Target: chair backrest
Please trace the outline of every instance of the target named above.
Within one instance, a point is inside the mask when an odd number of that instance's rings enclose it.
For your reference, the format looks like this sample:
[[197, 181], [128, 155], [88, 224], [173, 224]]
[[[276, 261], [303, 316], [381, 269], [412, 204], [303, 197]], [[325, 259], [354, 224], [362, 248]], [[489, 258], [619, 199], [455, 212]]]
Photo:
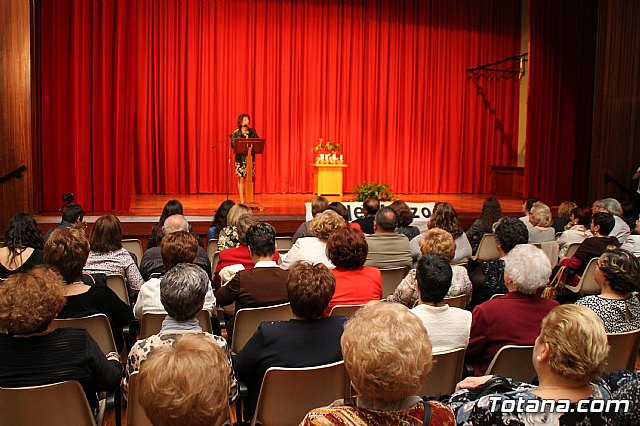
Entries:
[[570, 243], [567, 247], [565, 254], [565, 257], [572, 257], [575, 253], [579, 247], [582, 243], [583, 242], [573, 242], [575, 243]]
[[103, 353], [107, 354], [111, 352], [118, 352], [114, 340], [110, 324], [106, 315], [101, 313], [85, 317], [75, 318], [67, 318], [63, 319], [57, 318], [53, 320], [52, 324], [53, 328], [84, 328], [98, 344]]
[[592, 258], [589, 262], [582, 275], [577, 285], [573, 286], [566, 284], [565, 285], [566, 288], [575, 293], [578, 293], [582, 295], [595, 295], [601, 293], [601, 289], [595, 280], [595, 271], [597, 266], [598, 258]]
[[[145, 313], [142, 317], [141, 321], [140, 336], [140, 340], [156, 334], [161, 331], [162, 324], [167, 314], [157, 313]], [[212, 326], [209, 312], [205, 310], [202, 310], [197, 313], [196, 318], [198, 321], [200, 326], [204, 332], [212, 333]]]
[[122, 242], [122, 247], [128, 251], [134, 254], [136, 258], [136, 263], [139, 268], [140, 262], [143, 256], [143, 251], [141, 241], [138, 239], [124, 239], [120, 242]]
[[469, 304], [470, 300], [469, 294], [463, 294], [453, 297], [449, 297], [444, 299], [442, 303], [445, 303], [452, 307], [456, 307], [458, 308], [465, 309], [468, 304]]
[[107, 285], [122, 301], [128, 305], [130, 305], [128, 290], [125, 279], [122, 275], [117, 274], [113, 275], [108, 275], [106, 281]]
[[216, 251], [218, 251], [218, 239], [211, 239], [208, 241], [207, 248], [207, 254], [209, 258], [209, 261], [212, 262], [213, 260], [213, 256]]
[[335, 400], [350, 397], [350, 381], [343, 361], [333, 363], [317, 367], [297, 368], [291, 368], [273, 367], [268, 369], [264, 377], [252, 425], [260, 424], [265, 426], [274, 425], [297, 425], [310, 410], [331, 404]]
[[81, 385], [75, 381], [66, 381], [47, 385], [15, 388], [0, 388], [0, 426], [29, 426], [45, 424], [49, 426], [84, 425], [96, 425], [93, 414]]
[[463, 348], [438, 354], [433, 356], [433, 366], [432, 370], [428, 375], [423, 383], [418, 395], [423, 396], [434, 396], [453, 393], [457, 384], [462, 378], [462, 374], [464, 366], [464, 361], [465, 349]]
[[279, 236], [281, 237], [276, 237], [275, 244], [276, 242], [276, 247], [277, 251], [281, 253], [285, 253], [289, 251], [293, 245], [291, 236]]
[[532, 360], [533, 352], [533, 346], [505, 345], [497, 352], [490, 364], [485, 374], [494, 374], [512, 378], [519, 381], [527, 383], [531, 383], [531, 381], [536, 375]]
[[638, 354], [640, 347], [640, 329], [623, 333], [613, 333], [607, 334], [608, 342], [610, 349], [607, 364], [604, 371], [610, 372], [623, 369], [624, 370], [634, 371]]
[[211, 268], [212, 277], [215, 274], [220, 257], [220, 251], [216, 251], [213, 255], [212, 259], [211, 260], [211, 264], [212, 270]]
[[473, 260], [480, 260], [484, 261], [497, 259], [501, 256], [497, 248], [496, 240], [494, 234], [487, 233], [483, 235], [479, 245], [475, 256], [471, 256]]
[[550, 241], [546, 241], [536, 244], [545, 254], [548, 258], [551, 264], [552, 268], [556, 266], [558, 262], [559, 244], [554, 239]]
[[332, 308], [330, 312], [330, 316], [340, 316], [344, 317], [349, 318], [359, 309], [365, 305], [361, 304], [357, 304], [355, 305], [337, 305]]
[[237, 354], [251, 337], [257, 329], [261, 322], [272, 321], [281, 321], [291, 319], [293, 315], [289, 303], [285, 303], [271, 306], [252, 308], [245, 308], [237, 311], [235, 317], [232, 338], [231, 351]]
[[407, 265], [403, 267], [388, 268], [386, 269], [380, 269], [382, 277], [382, 281], [383, 299], [390, 295], [394, 293], [398, 285], [406, 276], [410, 269]]
[[139, 402], [139, 389], [137, 381], [138, 381], [139, 371], [135, 371], [129, 376], [127, 400], [127, 426], [153, 426]]

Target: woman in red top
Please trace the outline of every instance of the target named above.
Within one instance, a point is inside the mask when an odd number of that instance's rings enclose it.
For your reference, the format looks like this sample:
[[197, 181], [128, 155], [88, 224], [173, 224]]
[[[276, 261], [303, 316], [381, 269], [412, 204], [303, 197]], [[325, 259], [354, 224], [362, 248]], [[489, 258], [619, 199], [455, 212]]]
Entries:
[[325, 316], [329, 315], [332, 308], [337, 305], [347, 305], [364, 304], [372, 300], [378, 300], [382, 298], [382, 279], [380, 270], [374, 267], [364, 266], [368, 252], [368, 246], [363, 233], [353, 227], [343, 227], [332, 233], [327, 242], [327, 256], [336, 267], [333, 271], [336, 281], [336, 290], [326, 311]]

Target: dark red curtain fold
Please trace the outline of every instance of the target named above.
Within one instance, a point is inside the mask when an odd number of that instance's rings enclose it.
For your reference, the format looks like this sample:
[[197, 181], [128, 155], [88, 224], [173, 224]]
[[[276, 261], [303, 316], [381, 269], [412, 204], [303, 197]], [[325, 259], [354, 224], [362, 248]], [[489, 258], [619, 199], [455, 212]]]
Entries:
[[510, 0], [398, 1], [277, 1], [256, 0], [130, 1], [50, 0], [36, 2], [41, 88], [41, 122], [44, 177], [43, 186], [43, 209], [57, 209], [60, 193], [74, 191], [80, 202], [94, 210], [127, 209], [131, 194], [226, 192], [228, 139], [239, 113], [248, 111], [259, 134], [269, 142], [257, 162], [256, 191], [266, 193], [311, 192], [312, 147], [322, 138], [342, 143], [347, 166], [345, 190], [364, 180], [387, 181], [397, 193], [488, 192], [490, 165], [515, 165], [517, 153], [518, 79], [467, 73], [468, 68], [519, 54], [520, 2]]

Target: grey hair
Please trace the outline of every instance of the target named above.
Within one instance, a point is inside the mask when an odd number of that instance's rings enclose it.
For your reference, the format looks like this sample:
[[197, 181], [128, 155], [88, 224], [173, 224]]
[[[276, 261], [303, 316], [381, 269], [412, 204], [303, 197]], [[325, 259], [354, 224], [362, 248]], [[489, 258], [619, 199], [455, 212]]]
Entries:
[[189, 231], [189, 223], [183, 215], [176, 214], [169, 217], [165, 220], [164, 225], [164, 235], [168, 235], [175, 232], [180, 231]]
[[551, 266], [548, 258], [543, 251], [530, 244], [520, 244], [513, 248], [504, 259], [505, 265], [504, 273], [509, 276], [516, 290], [521, 293], [526, 294], [535, 294], [538, 289], [546, 285], [551, 274]]
[[615, 216], [621, 216], [622, 212], [622, 208], [620, 203], [616, 199], [612, 198], [606, 198], [597, 200], [592, 204], [602, 210], [605, 210]]
[[194, 264], [180, 263], [171, 269], [161, 278], [160, 285], [160, 296], [161, 302], [169, 316], [178, 321], [186, 321], [195, 317], [198, 312], [202, 309], [207, 292], [209, 288], [209, 280], [205, 271], [200, 267]]

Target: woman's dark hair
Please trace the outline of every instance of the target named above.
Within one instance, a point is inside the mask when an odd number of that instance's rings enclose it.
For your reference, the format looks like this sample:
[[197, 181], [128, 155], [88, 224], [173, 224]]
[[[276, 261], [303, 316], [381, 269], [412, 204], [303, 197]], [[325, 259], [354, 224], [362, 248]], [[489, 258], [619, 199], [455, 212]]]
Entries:
[[215, 227], [214, 238], [218, 238], [221, 230], [227, 226], [227, 216], [230, 210], [236, 203], [232, 200], [226, 200], [221, 203], [216, 212], [210, 225]]
[[178, 214], [183, 216], [183, 207], [179, 200], [174, 199], [167, 201], [164, 207], [162, 213], [158, 222], [152, 229], [151, 233], [158, 245], [162, 235], [161, 234], [162, 228], [166, 219], [171, 216]]
[[496, 198], [492, 197], [487, 197], [484, 201], [480, 218], [482, 229], [487, 232], [492, 232], [492, 228], [493, 224], [499, 220], [502, 216], [502, 212], [500, 203]]
[[529, 212], [535, 203], [539, 201], [539, 199], [533, 197], [531, 198], [526, 199], [524, 204], [526, 205], [527, 212]]
[[463, 231], [460, 225], [454, 208], [450, 203], [444, 202], [437, 202], [434, 207], [431, 218], [428, 224], [429, 229], [437, 227], [448, 232], [456, 239], [462, 235]]
[[43, 249], [44, 241], [41, 233], [34, 219], [29, 215], [25, 213], [16, 213], [10, 221], [5, 231], [3, 246], [8, 248], [10, 253], [10, 260], [21, 253], [25, 248]]
[[396, 212], [398, 223], [398, 227], [406, 227], [410, 226], [414, 219], [413, 213], [411, 209], [403, 200], [397, 200], [388, 206]]
[[439, 254], [433, 253], [427, 253], [420, 258], [416, 270], [416, 278], [421, 301], [431, 303], [440, 303], [444, 299], [450, 288], [453, 274], [449, 261]]
[[331, 234], [328, 239], [326, 248], [327, 256], [335, 266], [350, 270], [355, 270], [363, 266], [366, 260], [368, 252], [368, 245], [363, 233], [355, 228], [348, 226], [337, 229]]
[[93, 227], [89, 238], [90, 248], [92, 252], [101, 253], [106, 253], [117, 250], [122, 249], [122, 229], [119, 219], [113, 215], [106, 215], [98, 218]]
[[590, 207], [575, 207], [571, 212], [574, 218], [578, 219], [578, 224], [588, 227], [590, 223], [592, 216], [592, 211]]
[[249, 121], [251, 120], [250, 115], [246, 113], [240, 113], [237, 119], [237, 127], [240, 128], [242, 124], [243, 119], [246, 117], [250, 120]]
[[516, 245], [528, 243], [529, 235], [525, 224], [520, 219], [511, 217], [504, 217], [498, 221], [495, 231], [495, 238], [505, 253], [509, 253]]
[[640, 260], [632, 253], [626, 250], [610, 246], [600, 258], [598, 262], [598, 266], [604, 277], [615, 292], [625, 294], [640, 290]]
[[345, 221], [345, 222], [349, 223], [349, 214], [347, 209], [345, 205], [340, 202], [332, 202], [328, 205], [327, 210], [332, 210], [339, 214]]

